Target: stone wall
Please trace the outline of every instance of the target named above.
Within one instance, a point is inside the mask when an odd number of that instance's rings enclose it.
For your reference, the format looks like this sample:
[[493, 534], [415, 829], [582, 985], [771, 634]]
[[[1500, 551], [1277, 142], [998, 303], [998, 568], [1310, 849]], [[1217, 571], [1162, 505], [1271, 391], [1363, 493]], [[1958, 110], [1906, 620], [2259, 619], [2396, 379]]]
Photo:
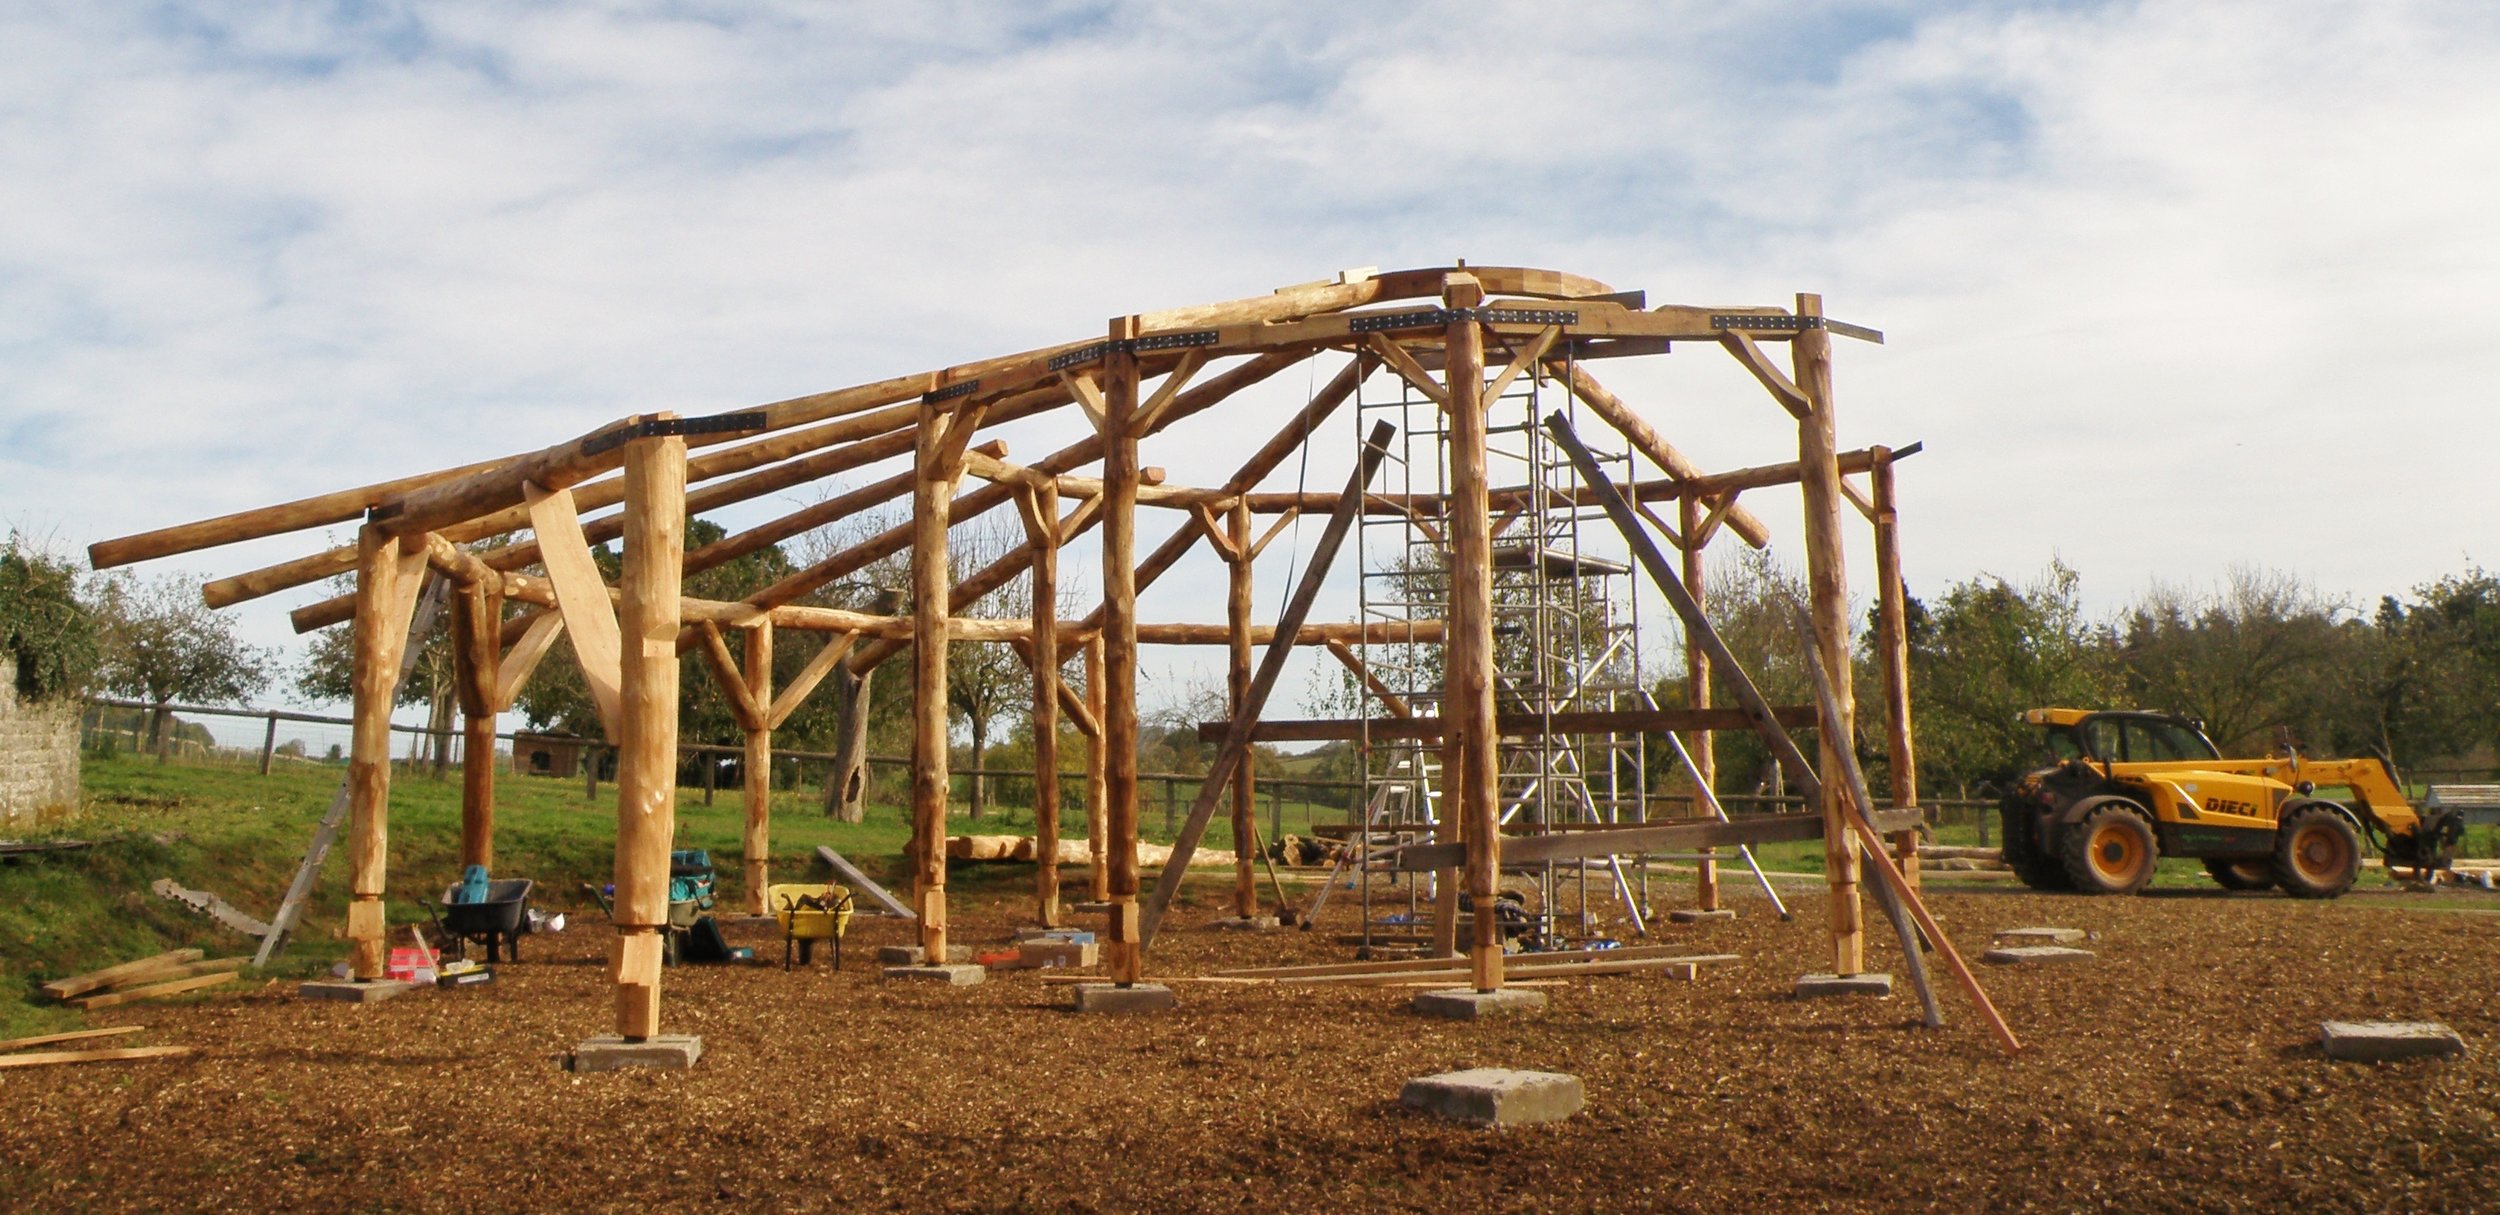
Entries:
[[11, 831], [74, 814], [79, 802], [79, 718], [77, 702], [67, 700], [40, 704], [20, 703], [13, 660], [0, 656], [0, 831]]

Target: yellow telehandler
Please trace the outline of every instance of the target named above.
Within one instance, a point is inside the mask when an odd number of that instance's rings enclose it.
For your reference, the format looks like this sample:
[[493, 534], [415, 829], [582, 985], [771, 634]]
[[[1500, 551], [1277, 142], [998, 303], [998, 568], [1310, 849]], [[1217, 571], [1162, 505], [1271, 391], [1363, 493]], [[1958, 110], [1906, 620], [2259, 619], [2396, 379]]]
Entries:
[[2263, 759], [2224, 759], [2197, 721], [2161, 713], [2049, 708], [2026, 711], [2020, 720], [2043, 728], [2056, 763], [2023, 776], [2000, 804], [2004, 859], [2034, 889], [2132, 895], [2151, 883], [2160, 856], [2199, 858], [2215, 881], [2234, 891], [2278, 887], [2293, 898], [2332, 899], [2349, 889], [2358, 875], [2365, 839], [2381, 851], [2391, 872], [2408, 869], [2420, 874], [2447, 867], [2465, 826], [2459, 810], [2418, 810], [2407, 801], [2384, 759], [2323, 760], [2304, 757], [2293, 747]]

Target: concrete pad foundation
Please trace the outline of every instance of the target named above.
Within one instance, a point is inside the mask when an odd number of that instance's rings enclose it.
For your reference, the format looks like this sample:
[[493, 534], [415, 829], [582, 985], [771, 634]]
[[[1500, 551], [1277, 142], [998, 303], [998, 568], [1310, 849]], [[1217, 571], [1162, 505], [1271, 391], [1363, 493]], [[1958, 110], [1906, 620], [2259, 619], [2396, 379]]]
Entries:
[[1564, 1120], [1579, 1111], [1586, 1102], [1581, 1080], [1568, 1074], [1500, 1069], [1471, 1069], [1412, 1079], [1401, 1090], [1401, 1103], [1448, 1119], [1480, 1126], [1521, 1125]]
[[372, 1004], [398, 997], [416, 989], [416, 984], [398, 980], [381, 980], [366, 982], [343, 980], [306, 981], [298, 987], [299, 998], [361, 1004]]
[[1792, 993], [1798, 998], [1811, 998], [1835, 996], [1855, 996], [1888, 997], [1892, 994], [1893, 980], [1889, 973], [1861, 973], [1854, 975], [1810, 974], [1802, 976], [1796, 983]]
[[1685, 924], [1734, 920], [1736, 916], [1735, 910], [1722, 908], [1709, 910], [1693, 909], [1676, 909], [1669, 912], [1668, 917], [1671, 922]]
[[899, 965], [886, 967], [882, 974], [887, 981], [920, 982], [962, 987], [978, 985], [987, 980], [987, 968], [976, 964], [956, 963], [943, 965]]
[[595, 1037], [578, 1044], [568, 1061], [568, 1069], [577, 1072], [603, 1072], [637, 1068], [680, 1070], [691, 1068], [702, 1054], [702, 1042], [700, 1036], [662, 1035], [636, 1041], [609, 1034]]
[[2331, 1059], [2374, 1062], [2455, 1056], [2466, 1053], [2463, 1039], [2445, 1024], [2430, 1022], [2346, 1022], [2330, 1021], [2322, 1023], [2321, 1040], [2325, 1055]]
[[1545, 992], [1536, 989], [1511, 987], [1489, 992], [1461, 989], [1426, 990], [1415, 994], [1412, 1003], [1413, 1010], [1424, 1017], [1468, 1021], [1525, 1014], [1543, 1009], [1547, 1003]]
[[1076, 984], [1073, 988], [1075, 1010], [1081, 1013], [1122, 1013], [1163, 1011], [1177, 1008], [1177, 1000], [1169, 987], [1160, 984], [1141, 983], [1125, 988], [1109, 982]]
[[[917, 945], [880, 946], [876, 955], [879, 964], [891, 966], [916, 966], [924, 963], [923, 948]], [[971, 958], [970, 946], [950, 945], [947, 951], [947, 960], [949, 964], [970, 962]]]
[[1987, 950], [1981, 957], [1984, 962], [1999, 965], [2032, 965], [2090, 960], [2096, 956], [2092, 951], [2057, 945], [2021, 945], [2017, 946], [2001, 946]]
[[2015, 946], [2042, 945], [2077, 945], [2086, 940], [2088, 935], [2084, 930], [2054, 927], [2029, 927], [1997, 931], [1993, 937], [1993, 944]]
[[1263, 933], [1277, 931], [1281, 926], [1280, 918], [1270, 915], [1258, 915], [1246, 917], [1224, 917], [1210, 922], [1208, 928], [1218, 931]]

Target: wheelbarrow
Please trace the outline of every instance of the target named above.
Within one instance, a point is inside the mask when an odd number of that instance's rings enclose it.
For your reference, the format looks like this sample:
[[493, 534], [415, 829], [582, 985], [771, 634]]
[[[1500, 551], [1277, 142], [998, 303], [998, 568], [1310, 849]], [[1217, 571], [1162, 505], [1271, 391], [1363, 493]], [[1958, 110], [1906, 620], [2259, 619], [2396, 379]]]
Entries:
[[[667, 965], [677, 965], [686, 935], [703, 917], [704, 900], [694, 897], [672, 897], [668, 903], [667, 919], [663, 931], [663, 962]], [[613, 924], [615, 920], [612, 900], [613, 886], [603, 887], [584, 881], [580, 887], [594, 899]], [[683, 879], [672, 879], [672, 895], [683, 888]]]
[[527, 907], [534, 882], [523, 877], [489, 881], [485, 900], [465, 903], [454, 902], [459, 885], [447, 886], [439, 906], [431, 900], [422, 900], [449, 954], [464, 958], [466, 943], [484, 944], [488, 963], [503, 961], [502, 953], [509, 952], [510, 960], [518, 962], [517, 937], [528, 931]]
[[833, 942], [835, 971], [841, 967], [841, 942], [853, 913], [853, 898], [845, 887], [831, 884], [776, 884], [767, 888], [768, 903], [783, 931], [785, 944], [784, 971], [791, 968], [792, 945], [796, 944], [798, 964], [811, 964], [813, 944], [820, 939]]

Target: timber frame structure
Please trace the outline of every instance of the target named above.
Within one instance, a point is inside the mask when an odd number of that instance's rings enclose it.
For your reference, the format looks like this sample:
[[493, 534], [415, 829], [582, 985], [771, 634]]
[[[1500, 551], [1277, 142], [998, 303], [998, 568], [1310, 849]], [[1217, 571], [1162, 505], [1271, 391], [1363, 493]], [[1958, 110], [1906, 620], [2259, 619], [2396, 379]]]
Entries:
[[[345, 930], [356, 980], [382, 976], [389, 789], [388, 717], [422, 583], [449, 609], [467, 746], [461, 860], [492, 863], [494, 725], [560, 633], [567, 635], [618, 758], [613, 952], [616, 1033], [633, 1040], [658, 1034], [682, 656], [697, 654], [723, 687], [753, 756], [838, 662], [862, 672], [908, 649], [913, 676], [912, 901], [925, 958], [946, 958], [947, 645], [912, 645], [927, 638], [1014, 644], [1034, 670], [1038, 854], [1057, 855], [1057, 725], [1064, 715], [1089, 740], [1090, 900], [1107, 908], [1106, 963], [1116, 984], [1136, 984], [1160, 913], [1225, 792], [1237, 840], [1253, 840], [1251, 743], [1270, 739], [1439, 738], [1441, 836], [1401, 857], [1401, 868], [1439, 871], [1438, 943], [1455, 950], [1455, 893], [1492, 900], [1506, 852], [1546, 859], [1820, 836], [1826, 843], [1835, 972], [1864, 969], [1859, 860], [1840, 780], [1823, 781], [1820, 813], [1751, 820], [1618, 820], [1508, 841], [1499, 822], [1501, 739], [1533, 732], [1686, 733], [1702, 790], [1712, 782], [1710, 731], [1768, 724], [1710, 703], [1710, 660], [1688, 644], [1689, 707], [1505, 713], [1498, 707], [1493, 590], [1494, 545], [1531, 496], [1592, 489], [1488, 484], [1486, 407], [1523, 379], [1564, 393], [1656, 475], [1617, 487], [1676, 551], [1692, 595], [1702, 594], [1706, 544], [1728, 531], [1759, 548], [1770, 531], [1737, 497], [1762, 486], [1801, 485], [1813, 638], [1847, 731], [1851, 638], [1841, 510], [1851, 503], [1875, 525], [1881, 658], [1895, 788], [1892, 812], [1874, 815], [1914, 884], [1915, 798], [1892, 478], [1896, 452], [1837, 448], [1831, 336], [1881, 341], [1879, 333], [1824, 318], [1819, 296], [1797, 295], [1793, 308], [1660, 306], [1574, 273], [1462, 264], [1389, 273], [1358, 271], [1248, 299], [1113, 318], [1101, 336], [706, 417], [639, 414], [554, 446], [103, 542], [89, 550], [97, 569], [358, 520], [357, 543], [206, 583], [205, 599], [218, 608], [353, 572], [354, 592], [295, 610], [299, 632], [349, 622], [354, 631], [354, 738], [345, 801], [352, 872]], [[1144, 898], [1138, 863], [1138, 648], [1167, 642], [1228, 647], [1232, 720], [1209, 727], [1224, 742], [1152, 899]], [[1751, 373], [1797, 430], [1795, 462], [1707, 474], [1589, 369], [1604, 359], [1662, 354], [1675, 342], [1716, 347]], [[1376, 373], [1433, 402], [1440, 468], [1433, 495], [1372, 492], [1392, 428], [1377, 426], [1344, 493], [1275, 492], [1261, 488]], [[1450, 566], [1446, 619], [1312, 623], [1304, 619], [1350, 524], [1385, 513], [1436, 533]], [[1303, 723], [1266, 720], [1265, 701], [1292, 646], [1322, 644], [1366, 684], [1365, 644], [1439, 644], [1442, 683], [1424, 714]], [[1140, 462], [1140, 444], [1278, 373], [1318, 358], [1345, 361], [1219, 486], [1175, 487]], [[684, 577], [905, 496], [911, 518], [733, 603], [685, 597]], [[1230, 571], [1223, 625], [1143, 623], [1138, 596], [1202, 542]], [[885, 463], [900, 471], [689, 551], [685, 524], [697, 515]], [[1277, 620], [1253, 619], [1251, 566], [1290, 519], [1306, 513], [1330, 522]], [[881, 616], [809, 602], [836, 580], [905, 550], [912, 554], [908, 614]], [[949, 580], [948, 528], [1004, 506], [1021, 519], [1026, 545], [960, 580]], [[1020, 463], [982, 430], [1071, 406], [1092, 424], [1089, 437]], [[767, 763], [748, 762], [743, 892], [749, 911], [763, 912], [770, 824]], [[1099, 528], [1101, 602], [1082, 619], [1058, 620], [1060, 549]], [[1499, 922], [1479, 915], [1466, 947], [1479, 991], [1505, 982]], [[774, 688], [775, 637], [791, 630], [827, 635], [800, 676]], [[1029, 619], [971, 615], [983, 598], [1030, 570], [1036, 585]], [[1063, 917], [1056, 865], [1037, 865], [1036, 916], [1054, 925]], [[1236, 848], [1235, 910], [1257, 911], [1250, 847]], [[1162, 510], [1178, 524], [1141, 558], [1140, 507]], [[604, 582], [590, 546], [622, 538], [622, 577]], [[1703, 861], [1697, 900], [1717, 906], [1716, 864]], [[1843, 770], [1827, 728], [1819, 768]], [[1778, 709], [1782, 723], [1808, 724], [1812, 709]], [[1080, 690], [1060, 677], [1071, 660], [1087, 673]], [[522, 530], [527, 540], [471, 547]]]

